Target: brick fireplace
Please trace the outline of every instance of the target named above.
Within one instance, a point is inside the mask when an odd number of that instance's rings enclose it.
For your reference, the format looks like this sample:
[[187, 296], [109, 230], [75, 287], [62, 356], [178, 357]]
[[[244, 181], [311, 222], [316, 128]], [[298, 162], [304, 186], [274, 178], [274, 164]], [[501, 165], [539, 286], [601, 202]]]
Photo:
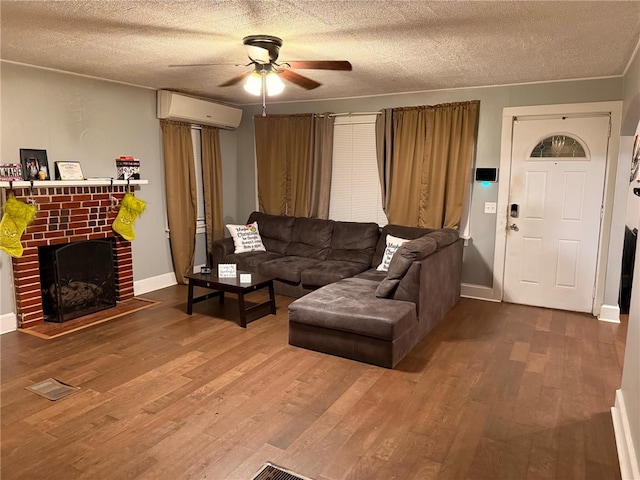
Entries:
[[38, 247], [48, 245], [57, 245], [80, 241], [99, 239], [113, 239], [114, 272], [117, 302], [133, 298], [133, 276], [131, 243], [114, 234], [111, 226], [116, 216], [122, 198], [127, 191], [133, 191], [135, 187], [127, 185], [108, 185], [106, 186], [60, 186], [25, 188], [16, 188], [12, 191], [17, 199], [24, 202], [35, 201], [38, 208], [35, 220], [26, 228], [21, 240], [25, 253], [19, 258], [13, 258], [13, 276], [18, 328], [26, 328], [44, 323], [38, 252]]

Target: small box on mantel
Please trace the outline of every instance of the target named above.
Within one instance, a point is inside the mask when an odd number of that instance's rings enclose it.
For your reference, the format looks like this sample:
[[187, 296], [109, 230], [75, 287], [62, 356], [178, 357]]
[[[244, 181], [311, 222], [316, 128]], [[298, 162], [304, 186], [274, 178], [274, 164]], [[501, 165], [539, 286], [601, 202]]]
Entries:
[[116, 159], [116, 163], [117, 177], [118, 180], [140, 180], [140, 160], [136, 159], [132, 156], [123, 155]]

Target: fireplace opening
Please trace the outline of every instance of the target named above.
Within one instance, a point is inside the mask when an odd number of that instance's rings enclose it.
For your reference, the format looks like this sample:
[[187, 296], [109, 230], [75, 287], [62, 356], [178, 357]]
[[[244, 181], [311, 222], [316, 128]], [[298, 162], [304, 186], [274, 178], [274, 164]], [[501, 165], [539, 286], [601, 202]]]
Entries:
[[61, 322], [116, 306], [116, 289], [114, 272], [113, 241], [107, 240], [89, 240], [60, 245], [44, 246], [38, 248], [44, 321]]

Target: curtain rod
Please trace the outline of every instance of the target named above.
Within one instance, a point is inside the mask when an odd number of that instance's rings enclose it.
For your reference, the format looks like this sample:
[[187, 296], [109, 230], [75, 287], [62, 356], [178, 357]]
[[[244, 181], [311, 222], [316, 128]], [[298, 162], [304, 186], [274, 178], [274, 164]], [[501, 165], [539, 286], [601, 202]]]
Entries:
[[[382, 113], [380, 112], [347, 112], [345, 113], [341, 113], [329, 114], [329, 117], [348, 116], [372, 115], [378, 115]], [[317, 116], [321, 117], [325, 115], [323, 114], [318, 114]]]

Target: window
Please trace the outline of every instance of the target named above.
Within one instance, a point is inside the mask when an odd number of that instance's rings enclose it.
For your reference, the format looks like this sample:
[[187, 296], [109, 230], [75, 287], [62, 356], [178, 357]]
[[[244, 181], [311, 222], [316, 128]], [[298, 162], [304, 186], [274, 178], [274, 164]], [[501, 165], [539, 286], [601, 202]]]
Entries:
[[201, 143], [201, 131], [199, 127], [192, 127], [191, 131], [195, 169], [197, 200], [196, 225], [196, 234], [204, 234], [206, 231], [206, 224], [204, 200], [204, 192], [202, 166]]
[[337, 117], [334, 126], [333, 157], [329, 217], [334, 220], [341, 221], [374, 222], [382, 226], [388, 224], [387, 219], [382, 207], [381, 194], [376, 155], [375, 126], [376, 114]]
[[541, 141], [535, 146], [530, 155], [531, 158], [556, 158], [560, 157], [585, 159], [586, 157], [585, 150], [580, 141], [570, 136], [564, 135], [555, 135], [546, 138]]

